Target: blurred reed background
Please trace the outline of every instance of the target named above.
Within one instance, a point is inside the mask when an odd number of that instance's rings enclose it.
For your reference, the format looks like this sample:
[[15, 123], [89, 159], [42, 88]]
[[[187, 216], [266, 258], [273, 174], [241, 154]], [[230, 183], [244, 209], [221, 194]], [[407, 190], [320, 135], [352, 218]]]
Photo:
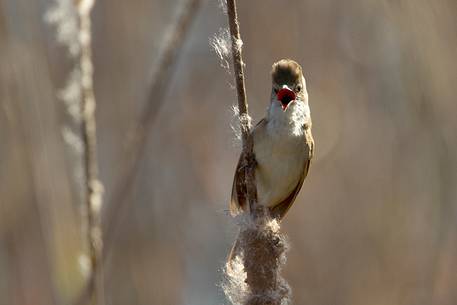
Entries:
[[[284, 274], [293, 290], [294, 304], [407, 305], [457, 305], [457, 134], [457, 59], [457, 2], [453, 0], [348, 0], [277, 1], [271, 0], [242, 1], [238, 1], [246, 65], [248, 98], [251, 114], [256, 121], [263, 116], [269, 100], [271, 63], [283, 57], [293, 58], [303, 65], [308, 84], [316, 145], [316, 157], [304, 186], [283, 227], [292, 245]], [[152, 128], [148, 129], [147, 150], [127, 201], [105, 269], [105, 292], [107, 304], [149, 304], [210, 305], [226, 303], [220, 288], [221, 269], [236, 230], [226, 211], [239, 149], [230, 126], [234, 121], [230, 107], [237, 102], [232, 77], [222, 67], [208, 40], [227, 23], [218, 1], [203, 1], [182, 49], [165, 97], [153, 102], [162, 107]], [[43, 20], [47, 10], [55, 3], [50, 0], [0, 0], [0, 305], [31, 304], [70, 304], [83, 288], [85, 240], [81, 228], [81, 162], [74, 147], [64, 141], [65, 130], [77, 130], [57, 92], [64, 87], [73, 64], [65, 48], [56, 43], [56, 30]], [[92, 13], [99, 168], [105, 191], [104, 215], [108, 215], [111, 194], [125, 158], [127, 132], [143, 112], [149, 77], [168, 27], [181, 1], [149, 0], [98, 0]]]

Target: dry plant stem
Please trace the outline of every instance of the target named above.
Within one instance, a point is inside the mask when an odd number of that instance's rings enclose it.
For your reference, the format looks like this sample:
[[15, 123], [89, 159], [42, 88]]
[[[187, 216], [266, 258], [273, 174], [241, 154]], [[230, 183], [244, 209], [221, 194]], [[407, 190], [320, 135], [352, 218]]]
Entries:
[[127, 205], [127, 198], [140, 164], [146, 147], [148, 131], [150, 131], [157, 115], [165, 103], [165, 95], [172, 76], [177, 58], [200, 5], [202, 0], [182, 0], [178, 15], [174, 20], [165, 34], [164, 46], [159, 53], [158, 64], [155, 66], [149, 81], [148, 91], [146, 101], [146, 107], [138, 123], [128, 134], [129, 137], [127, 145], [128, 149], [126, 156], [126, 161], [118, 176], [119, 180], [115, 183], [114, 192], [110, 198], [106, 215], [106, 224], [104, 225], [105, 255], [108, 253], [113, 243], [116, 227], [119, 223], [123, 208]]
[[98, 177], [98, 168], [96, 142], [96, 127], [95, 112], [96, 104], [93, 85], [93, 71], [91, 45], [91, 25], [90, 14], [95, 0], [81, 0], [76, 2], [79, 19], [80, 30], [78, 39], [81, 49], [79, 60], [79, 67], [81, 71], [81, 86], [82, 98], [81, 102], [82, 132], [82, 137], [84, 149], [84, 165], [86, 196], [87, 236], [89, 249], [91, 278], [94, 278], [95, 289], [93, 291], [91, 298], [93, 304], [103, 304], [103, 271], [101, 267], [102, 245], [100, 209], [102, 202], [103, 189]]
[[250, 291], [244, 302], [245, 305], [279, 305], [288, 298], [290, 291], [287, 285], [279, 275], [280, 268], [283, 262], [281, 258], [285, 256], [285, 248], [284, 240], [277, 230], [272, 229], [269, 211], [262, 206], [257, 204], [257, 192], [255, 180], [255, 157], [253, 151], [253, 139], [251, 135], [248, 117], [248, 109], [243, 68], [242, 51], [242, 43], [239, 30], [239, 25], [235, 0], [227, 0], [227, 13], [232, 42], [232, 52], [235, 78], [238, 97], [238, 105], [242, 135], [243, 149], [242, 153], [245, 173], [246, 197], [249, 204], [250, 214], [254, 225], [242, 228], [239, 237], [240, 246], [244, 255], [243, 259], [244, 269], [246, 273], [246, 282]]
[[[115, 182], [114, 190], [108, 201], [103, 229], [104, 245], [104, 250], [102, 254], [101, 262], [97, 267], [101, 269], [106, 260], [114, 241], [116, 229], [119, 224], [122, 215], [125, 208], [128, 204], [127, 198], [142, 160], [146, 146], [146, 138], [161, 108], [165, 103], [164, 98], [180, 51], [189, 31], [191, 24], [195, 17], [203, 0], [182, 0], [178, 15], [170, 25], [165, 36], [165, 40], [162, 44], [163, 48], [159, 51], [159, 55], [148, 83], [148, 89], [146, 99], [146, 105], [141, 117], [134, 127], [128, 133], [129, 137], [126, 146], [128, 150], [124, 159], [125, 162], [118, 174], [119, 180]], [[95, 287], [96, 279], [91, 277], [86, 284], [81, 293], [73, 304], [85, 304]]]
[[243, 162], [246, 173], [244, 182], [246, 185], [246, 197], [248, 201], [251, 213], [251, 215], [255, 218], [257, 209], [256, 205], [257, 201], [257, 193], [255, 181], [255, 157], [253, 151], [253, 139], [250, 133], [248, 107], [245, 84], [242, 55], [242, 41], [240, 36], [238, 19], [235, 0], [227, 0], [227, 12], [232, 44], [232, 52], [235, 78], [238, 98], [238, 104], [242, 136], [243, 154], [244, 158]]
[[283, 236], [266, 224], [246, 229], [240, 233], [242, 247], [244, 248], [244, 268], [247, 276], [246, 281], [251, 292], [245, 302], [246, 305], [275, 305], [286, 304], [289, 298], [290, 292], [290, 288], [280, 275], [280, 269], [284, 263], [285, 253], [287, 248]]

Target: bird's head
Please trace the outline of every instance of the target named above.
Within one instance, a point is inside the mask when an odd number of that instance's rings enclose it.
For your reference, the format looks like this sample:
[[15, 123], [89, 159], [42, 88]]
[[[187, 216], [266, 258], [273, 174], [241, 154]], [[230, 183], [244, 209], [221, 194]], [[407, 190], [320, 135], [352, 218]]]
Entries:
[[305, 78], [303, 77], [302, 68], [298, 63], [290, 59], [283, 59], [273, 64], [271, 73], [272, 77], [272, 84], [271, 103], [279, 103], [283, 111], [286, 111], [292, 103], [303, 102], [307, 102], [307, 95]]

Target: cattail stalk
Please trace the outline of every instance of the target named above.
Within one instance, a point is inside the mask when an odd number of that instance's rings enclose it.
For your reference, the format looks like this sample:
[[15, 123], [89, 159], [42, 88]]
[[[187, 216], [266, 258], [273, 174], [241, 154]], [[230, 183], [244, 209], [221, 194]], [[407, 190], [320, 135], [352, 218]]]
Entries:
[[[242, 41], [240, 36], [239, 25], [235, 0], [227, 0], [227, 12], [231, 38], [234, 73], [237, 91], [239, 113], [242, 136], [242, 163], [241, 170], [245, 171], [245, 180], [240, 188], [246, 190], [245, 196], [249, 205], [251, 220], [246, 224], [242, 224], [237, 243], [239, 250], [237, 256], [242, 255], [244, 271], [238, 272], [230, 265], [234, 262], [228, 262], [226, 271], [230, 282], [238, 284], [225, 289], [227, 295], [234, 304], [251, 305], [277, 305], [286, 304], [290, 297], [290, 288], [280, 275], [281, 266], [285, 263], [285, 252], [287, 248], [285, 239], [279, 232], [279, 225], [277, 221], [270, 218], [268, 210], [258, 203], [255, 175], [255, 156], [253, 150], [253, 139], [251, 133], [243, 67], [242, 52]], [[238, 285], [241, 272], [245, 272], [245, 284], [247, 284], [246, 294], [242, 285]]]
[[[176, 63], [192, 24], [199, 10], [202, 0], [181, 0], [177, 14], [166, 30], [165, 37], [157, 60], [154, 64], [148, 83], [145, 101], [146, 105], [139, 120], [128, 132], [127, 144], [128, 150], [124, 158], [125, 162], [119, 170], [118, 178], [113, 189], [113, 193], [107, 201], [107, 209], [102, 231], [103, 239], [103, 250], [96, 267], [101, 270], [114, 243], [116, 231], [121, 221], [123, 212], [128, 203], [127, 198], [133, 184], [146, 148], [148, 134], [164, 104], [164, 98], [175, 68]], [[98, 272], [91, 275], [81, 293], [75, 300], [74, 305], [84, 305], [97, 288], [95, 276]]]
[[85, 199], [85, 205], [88, 245], [90, 264], [90, 277], [94, 278], [94, 282], [95, 288], [91, 297], [92, 304], [103, 304], [103, 271], [101, 267], [101, 261], [103, 245], [102, 241], [100, 211], [102, 203], [103, 191], [103, 187], [98, 177], [97, 145], [96, 142], [96, 122], [95, 115], [96, 103], [93, 84], [93, 71], [91, 41], [91, 23], [90, 14], [94, 4], [95, 0], [80, 0], [76, 2], [79, 21], [79, 28], [78, 39], [80, 47], [79, 62], [79, 68], [81, 72], [81, 118], [82, 138], [84, 153]]
[[241, 129], [242, 137], [242, 150], [245, 174], [246, 196], [251, 212], [256, 211], [257, 199], [257, 193], [255, 181], [255, 173], [254, 169], [255, 163], [255, 159], [253, 151], [253, 141], [250, 130], [250, 124], [246, 91], [245, 86], [245, 81], [242, 56], [242, 42], [239, 30], [239, 24], [235, 0], [227, 0], [227, 12], [232, 44], [232, 51], [234, 72], [238, 99], [238, 105]]

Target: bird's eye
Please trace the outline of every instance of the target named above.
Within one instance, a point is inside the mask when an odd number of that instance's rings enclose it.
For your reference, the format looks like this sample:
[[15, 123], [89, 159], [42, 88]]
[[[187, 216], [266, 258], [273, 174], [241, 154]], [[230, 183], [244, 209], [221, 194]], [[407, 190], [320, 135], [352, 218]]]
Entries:
[[299, 84], [296, 88], [296, 91], [299, 92], [300, 92], [302, 88]]

